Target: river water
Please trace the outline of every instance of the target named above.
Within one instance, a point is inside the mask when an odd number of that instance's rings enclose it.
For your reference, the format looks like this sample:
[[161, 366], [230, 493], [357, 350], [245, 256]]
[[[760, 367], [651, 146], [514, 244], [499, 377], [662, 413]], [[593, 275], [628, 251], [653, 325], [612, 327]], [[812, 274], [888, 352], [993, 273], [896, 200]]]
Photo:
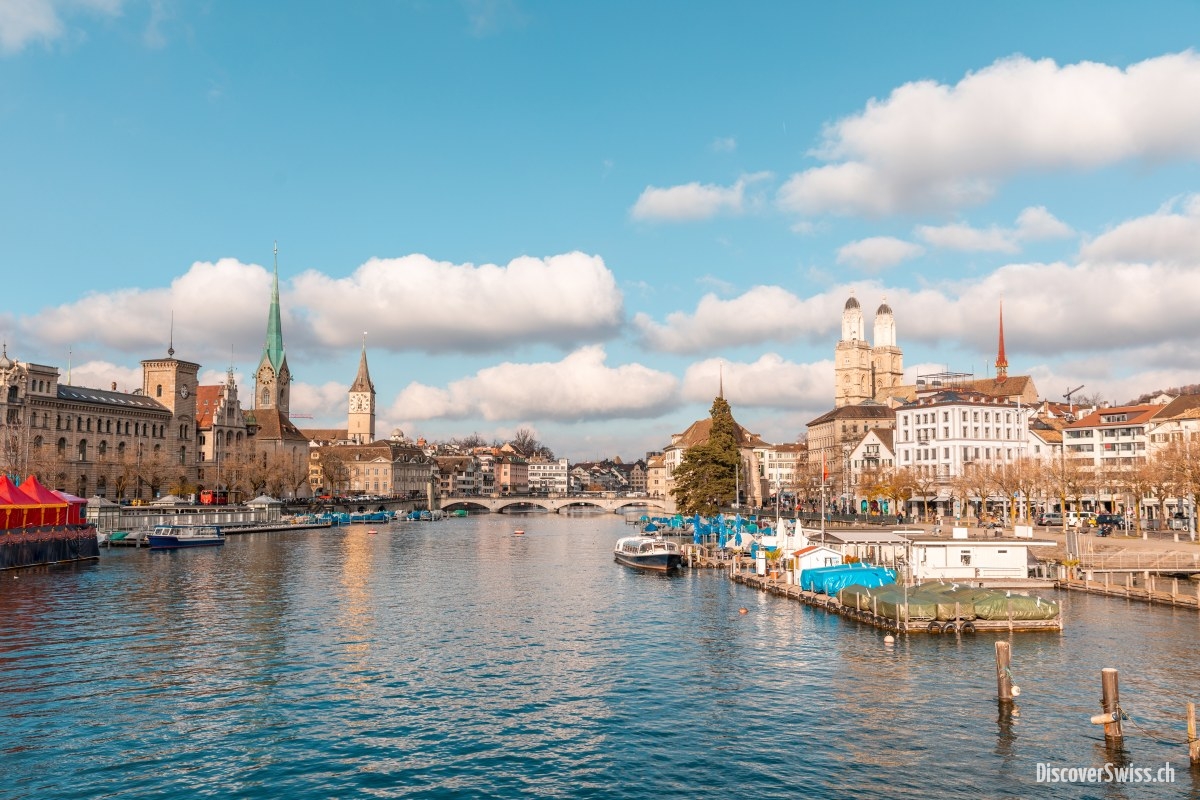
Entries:
[[[632, 531], [618, 516], [492, 516], [443, 521], [235, 536], [223, 547], [188, 551], [106, 550], [97, 564], [0, 575], [0, 798], [350, 798], [567, 797], [1200, 798], [1200, 779], [1188, 768], [1183, 717], [1186, 701], [1200, 701], [1200, 614], [1104, 598], [1064, 594], [1065, 632], [1012, 635], [1013, 674], [1022, 692], [1012, 713], [1003, 713], [996, 700], [993, 636], [914, 636], [885, 647], [882, 631], [737, 585], [715, 572], [694, 571], [671, 577], [639, 573], [612, 563], [611, 544]], [[1105, 763], [1175, 772], [1171, 783], [1037, 783], [1046, 768], [1101, 768]], [[1109, 750], [1089, 717], [1098, 712], [1102, 667], [1119, 668], [1126, 737], [1122, 751]]]

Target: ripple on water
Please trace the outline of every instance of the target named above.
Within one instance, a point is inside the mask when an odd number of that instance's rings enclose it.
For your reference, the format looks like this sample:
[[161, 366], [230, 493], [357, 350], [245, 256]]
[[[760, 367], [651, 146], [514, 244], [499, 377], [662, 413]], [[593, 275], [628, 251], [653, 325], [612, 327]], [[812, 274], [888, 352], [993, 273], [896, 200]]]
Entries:
[[[643, 575], [611, 563], [610, 543], [628, 531], [617, 518], [530, 517], [520, 539], [503, 516], [392, 526], [371, 537], [363, 529], [236, 536], [219, 550], [163, 554], [113, 549], [91, 566], [33, 572], [0, 584], [7, 622], [0, 630], [0, 749], [8, 782], [0, 782], [0, 797], [132, 798], [525, 797], [685, 798], [878, 796], [892, 798], [1021, 797], [1042, 794], [1034, 781], [1038, 761], [1088, 766], [1102, 756], [1086, 718], [1096, 711], [1100, 667], [1122, 668], [1122, 699], [1149, 729], [1170, 730], [1193, 688], [1197, 616], [1080, 596], [1065, 597], [1066, 633], [1013, 638], [1013, 671], [1023, 690], [1016, 717], [998, 714], [990, 637], [910, 637], [885, 650], [876, 630], [733, 584], [718, 574]], [[1140, 765], [1175, 759], [1182, 781], [1190, 781], [1180, 750], [1142, 738], [1131, 747]], [[1176, 797], [1163, 787], [1141, 786], [1137, 797]]]

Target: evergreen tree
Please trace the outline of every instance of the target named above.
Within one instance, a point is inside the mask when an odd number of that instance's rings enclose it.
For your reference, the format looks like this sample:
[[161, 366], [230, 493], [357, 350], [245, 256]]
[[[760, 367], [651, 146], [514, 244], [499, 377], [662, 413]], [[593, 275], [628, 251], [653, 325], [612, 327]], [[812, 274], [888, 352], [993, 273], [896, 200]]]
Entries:
[[739, 453], [736, 426], [728, 404], [723, 397], [716, 397], [710, 411], [712, 423], [710, 434], [706, 441], [692, 446], [685, 451], [680, 467], [674, 473], [675, 485], [672, 491], [679, 513], [714, 515], [720, 507], [730, 505], [736, 498]]

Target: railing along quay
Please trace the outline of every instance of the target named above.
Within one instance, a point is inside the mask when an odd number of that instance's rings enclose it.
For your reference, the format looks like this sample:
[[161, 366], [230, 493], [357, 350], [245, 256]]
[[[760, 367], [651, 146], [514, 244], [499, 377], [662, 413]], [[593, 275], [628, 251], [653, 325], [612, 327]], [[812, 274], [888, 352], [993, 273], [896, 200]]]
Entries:
[[1200, 554], [1139, 552], [1127, 552], [1110, 555], [1086, 554], [1079, 556], [1078, 569], [1094, 572], [1136, 572], [1183, 573], [1200, 572]]
[[[1056, 583], [1059, 588], [1087, 593], [1142, 601], [1154, 604], [1200, 609], [1200, 582], [1185, 580], [1181, 582], [1179, 578], [1163, 579], [1153, 574], [1149, 575], [1142, 585], [1135, 585], [1133, 579], [1133, 571], [1125, 573], [1123, 582], [1113, 582], [1113, 572], [1105, 572], [1102, 580], [1091, 579], [1086, 573], [1080, 578], [1069, 577], [1061, 579]], [[1169, 592], [1165, 587], [1169, 585]]]

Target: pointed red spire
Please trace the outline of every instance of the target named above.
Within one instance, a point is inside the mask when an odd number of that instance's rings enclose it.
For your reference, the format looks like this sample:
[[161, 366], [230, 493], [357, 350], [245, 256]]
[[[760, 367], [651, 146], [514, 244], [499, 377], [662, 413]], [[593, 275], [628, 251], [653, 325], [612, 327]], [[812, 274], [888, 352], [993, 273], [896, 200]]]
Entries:
[[1006, 359], [1004, 339], [1003, 312], [1002, 299], [1000, 305], [999, 332], [999, 346], [996, 364], [996, 382], [1001, 383], [1006, 380], [1008, 363]]

